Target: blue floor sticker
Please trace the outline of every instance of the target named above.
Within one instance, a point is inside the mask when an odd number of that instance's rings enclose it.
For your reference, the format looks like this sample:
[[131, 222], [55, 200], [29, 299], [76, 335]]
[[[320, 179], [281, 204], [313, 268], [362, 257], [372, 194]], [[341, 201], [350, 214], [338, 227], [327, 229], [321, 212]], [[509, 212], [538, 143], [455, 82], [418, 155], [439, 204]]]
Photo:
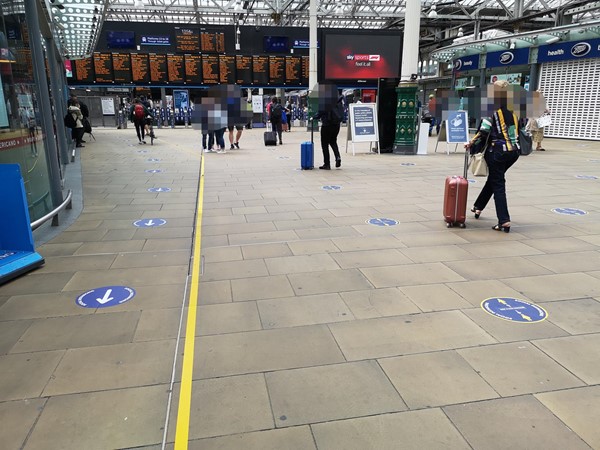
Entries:
[[152, 188], [148, 188], [148, 192], [155, 193], [166, 192], [170, 192], [171, 190], [170, 188], [164, 187], [154, 187]]
[[372, 218], [368, 220], [365, 223], [381, 227], [387, 227], [394, 226], [398, 225], [399, 222], [393, 219], [385, 218]]
[[399, 165], [404, 166], [413, 166], [417, 165], [414, 163], [410, 163], [411, 162], [407, 163], [402, 163]]
[[76, 303], [80, 306], [87, 308], [101, 308], [119, 305], [128, 301], [135, 296], [136, 293], [134, 289], [124, 286], [106, 286], [104, 287], [96, 288], [84, 293], [76, 299]]
[[481, 303], [481, 307], [488, 313], [504, 320], [525, 323], [533, 323], [542, 321], [546, 319], [548, 314], [542, 307], [522, 300], [506, 297], [500, 297], [498, 298], [490, 298], [485, 300]]
[[341, 188], [341, 186], [335, 185], [325, 185], [327, 186], [322, 186], [321, 190], [327, 190], [331, 191], [336, 190], [340, 190]]
[[159, 162], [160, 160], [161, 159], [154, 158], [150, 158], [146, 160], [148, 161], [146, 162]]
[[137, 221], [133, 222], [133, 225], [137, 227], [143, 228], [158, 227], [165, 225], [168, 222], [164, 219], [156, 218], [153, 218], [149, 219], [141, 219]]
[[164, 172], [160, 169], [149, 169], [144, 172], [149, 173], [155, 174], [156, 173], [160, 173]]
[[584, 180], [597, 180], [598, 178], [597, 176], [587, 175], [577, 175], [576, 178]]
[[554, 212], [558, 214], [567, 215], [571, 215], [580, 216], [588, 214], [586, 211], [572, 208], [556, 208], [551, 210]]

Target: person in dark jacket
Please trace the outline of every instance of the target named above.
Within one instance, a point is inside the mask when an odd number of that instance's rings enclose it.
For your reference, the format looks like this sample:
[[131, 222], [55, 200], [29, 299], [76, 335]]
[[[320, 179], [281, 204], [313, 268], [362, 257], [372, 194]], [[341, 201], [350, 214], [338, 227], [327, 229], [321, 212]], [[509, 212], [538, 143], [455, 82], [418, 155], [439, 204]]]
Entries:
[[272, 129], [273, 133], [276, 133], [279, 140], [279, 145], [282, 145], [283, 118], [284, 110], [278, 98], [274, 96], [269, 112], [269, 119], [272, 125]]
[[129, 115], [129, 119], [134, 123], [138, 139], [140, 144], [146, 144], [145, 139], [145, 131], [146, 119], [148, 116], [152, 117], [151, 113], [148, 110], [141, 102], [139, 98], [135, 98], [134, 102], [130, 109]]
[[82, 142], [82, 138], [84, 134], [83, 117], [79, 104], [76, 99], [72, 98], [68, 102], [68, 113], [72, 115], [75, 120], [76, 126], [71, 130], [72, 135], [72, 139], [75, 140], [77, 148], [83, 148]]
[[318, 113], [313, 117], [316, 120], [321, 120], [322, 124], [320, 133], [321, 135], [321, 144], [324, 164], [318, 169], [327, 170], [331, 170], [330, 161], [329, 145], [332, 149], [335, 157], [335, 167], [341, 168], [341, 158], [337, 142], [337, 138], [343, 118], [343, 97], [339, 96], [335, 85], [323, 84], [319, 86], [318, 99], [319, 109]]

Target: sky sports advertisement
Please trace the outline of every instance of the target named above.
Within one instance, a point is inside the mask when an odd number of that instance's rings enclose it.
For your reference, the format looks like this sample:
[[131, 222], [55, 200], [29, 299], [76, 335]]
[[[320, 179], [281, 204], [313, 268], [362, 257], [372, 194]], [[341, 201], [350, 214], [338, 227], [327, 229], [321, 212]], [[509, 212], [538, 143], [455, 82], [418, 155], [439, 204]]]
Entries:
[[402, 36], [382, 35], [356, 35], [330, 34], [325, 36], [325, 47], [324, 78], [330, 80], [362, 80], [382, 78], [394, 78], [399, 76], [402, 47]]

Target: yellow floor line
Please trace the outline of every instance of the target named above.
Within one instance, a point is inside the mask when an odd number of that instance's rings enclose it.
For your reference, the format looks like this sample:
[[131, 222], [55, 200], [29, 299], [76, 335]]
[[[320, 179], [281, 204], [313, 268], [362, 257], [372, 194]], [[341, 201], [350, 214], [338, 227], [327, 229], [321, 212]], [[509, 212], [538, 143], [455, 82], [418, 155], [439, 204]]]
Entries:
[[201, 265], [201, 230], [203, 210], [204, 178], [204, 158], [201, 158], [201, 164], [194, 239], [193, 248], [193, 258], [191, 282], [184, 348], [183, 365], [178, 408], [175, 441], [174, 450], [184, 450], [188, 449], [192, 385], [194, 358], [194, 349], [196, 329], [197, 304], [199, 288]]

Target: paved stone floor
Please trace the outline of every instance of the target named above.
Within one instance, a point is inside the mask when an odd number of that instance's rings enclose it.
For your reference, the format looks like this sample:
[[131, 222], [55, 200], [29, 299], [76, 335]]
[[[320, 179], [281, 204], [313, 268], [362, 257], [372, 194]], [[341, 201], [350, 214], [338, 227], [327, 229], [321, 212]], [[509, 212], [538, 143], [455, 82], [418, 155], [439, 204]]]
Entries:
[[[493, 204], [476, 221], [470, 216], [465, 229], [446, 229], [441, 213], [444, 177], [461, 173], [462, 153], [433, 152], [436, 138], [430, 138], [428, 156], [375, 155], [362, 143], [356, 156], [343, 153], [342, 170], [299, 171], [299, 143], [309, 136], [297, 127], [284, 135], [284, 146], [264, 148], [261, 128], [244, 132], [240, 150], [205, 155], [205, 185], [202, 226], [202, 264], [195, 331], [184, 329], [200, 165], [199, 132], [190, 129], [160, 130], [156, 145], [137, 146], [133, 130], [95, 130], [96, 140], [81, 151], [84, 209], [74, 224], [37, 250], [47, 259], [44, 267], [0, 287], [0, 440], [2, 449], [156, 449], [173, 447], [181, 374], [182, 345], [187, 333], [195, 342], [189, 449], [299, 450], [434, 449], [600, 449], [600, 180], [577, 176], [600, 176], [600, 143], [546, 139], [544, 152], [521, 158], [506, 176], [513, 224], [510, 234], [495, 232]], [[479, 304], [490, 297], [511, 297], [535, 303], [548, 311], [547, 320], [536, 323], [510, 322], [488, 314]], [[75, 299], [93, 288], [123, 285], [135, 289], [136, 295], [127, 303], [95, 310], [78, 306]], [[134, 220], [165, 219], [163, 227], [135, 228]], [[396, 227], [366, 224], [372, 217], [398, 220]], [[574, 208], [588, 211], [587, 215], [559, 215], [552, 208]], [[483, 184], [479, 177], [470, 187], [470, 205]], [[170, 192], [147, 192], [152, 187], [170, 188]]]

